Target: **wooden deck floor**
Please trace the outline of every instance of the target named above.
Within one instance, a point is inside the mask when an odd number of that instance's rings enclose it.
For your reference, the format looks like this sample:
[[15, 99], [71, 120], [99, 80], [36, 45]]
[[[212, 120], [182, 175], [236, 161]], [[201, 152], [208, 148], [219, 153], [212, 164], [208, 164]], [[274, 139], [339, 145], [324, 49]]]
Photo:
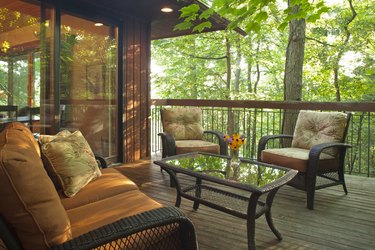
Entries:
[[[354, 249], [375, 249], [375, 179], [345, 175], [349, 194], [345, 195], [341, 186], [337, 186], [317, 191], [315, 197], [315, 210], [307, 210], [306, 205], [305, 193], [288, 186], [282, 187], [276, 195], [272, 210], [274, 223], [284, 238], [279, 242], [268, 227], [264, 216], [256, 220], [256, 245], [257, 249]], [[181, 208], [193, 222], [195, 226], [200, 250], [217, 249], [247, 249], [246, 221], [202, 205], [195, 211], [192, 207], [192, 202], [182, 198]], [[143, 161], [136, 163], [116, 167], [123, 173], [133, 180], [140, 188], [144, 192], [164, 205], [174, 205], [176, 192], [174, 188], [169, 187], [169, 177], [167, 173], [161, 173], [160, 168], [149, 161]]]

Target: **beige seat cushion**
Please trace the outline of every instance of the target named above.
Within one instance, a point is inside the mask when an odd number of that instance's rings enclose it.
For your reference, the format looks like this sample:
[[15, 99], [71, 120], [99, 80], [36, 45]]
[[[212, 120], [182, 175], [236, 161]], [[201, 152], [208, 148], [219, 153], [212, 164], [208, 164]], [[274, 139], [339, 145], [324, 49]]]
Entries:
[[43, 153], [51, 164], [60, 181], [64, 192], [68, 197], [72, 197], [76, 194], [92, 180], [100, 176], [101, 173], [94, 155], [89, 145], [79, 130], [69, 135], [55, 138], [49, 142], [42, 145], [41, 148]]
[[122, 218], [153, 209], [162, 207], [162, 205], [147, 196], [139, 190], [134, 190], [113, 196], [109, 199], [103, 199], [96, 202], [68, 210], [67, 211], [72, 227], [73, 237], [76, 237], [99, 227], [116, 221]]
[[62, 190], [58, 192], [61, 199], [63, 205], [66, 209], [70, 209], [74, 208], [98, 201], [99, 200], [105, 199], [118, 194], [124, 193], [131, 190], [137, 190], [138, 186], [132, 181], [127, 177], [122, 174], [117, 170], [113, 168], [104, 168], [106, 169], [101, 169], [102, 175], [89, 183], [84, 187], [73, 197], [69, 198], [64, 194]]
[[[332, 142], [343, 142], [344, 138], [344, 133], [347, 121], [347, 114], [340, 112], [328, 112], [306, 111], [300, 111], [297, 121], [293, 137], [292, 147], [298, 148], [309, 149], [313, 146], [318, 144]], [[336, 156], [337, 150], [332, 149], [328, 149], [324, 151], [324, 152], [333, 156]]]
[[203, 140], [203, 129], [201, 124], [202, 120], [202, 113], [201, 109], [197, 108], [166, 108], [161, 110], [162, 122], [163, 128], [165, 132], [172, 135], [177, 140]]
[[30, 130], [24, 125], [20, 123], [11, 123], [0, 132], [0, 181], [1, 185], [0, 192], [0, 211], [5, 220], [14, 230], [22, 245], [26, 249], [46, 249], [54, 245], [59, 244], [71, 239], [70, 222], [66, 212], [52, 183], [43, 167], [36, 142]]
[[[266, 149], [261, 152], [261, 161], [264, 162], [280, 166], [291, 168], [297, 170], [301, 172], [306, 172], [308, 164], [309, 150], [305, 149], [297, 148], [275, 148], [271, 149]], [[320, 172], [324, 172], [333, 170], [337, 170], [338, 166], [338, 160], [326, 153], [322, 153], [320, 156], [319, 168], [318, 171]]]
[[176, 154], [180, 154], [198, 151], [211, 153], [216, 154], [220, 154], [220, 146], [217, 144], [206, 141], [200, 140], [179, 140], [175, 142], [176, 144]]

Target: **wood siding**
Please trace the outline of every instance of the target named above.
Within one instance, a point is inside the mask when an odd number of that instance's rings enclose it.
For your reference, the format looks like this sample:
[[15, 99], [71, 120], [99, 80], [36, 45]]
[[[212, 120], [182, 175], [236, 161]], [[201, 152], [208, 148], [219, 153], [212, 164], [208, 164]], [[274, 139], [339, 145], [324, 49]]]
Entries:
[[150, 58], [150, 27], [148, 23], [144, 23], [134, 18], [127, 18], [123, 25], [124, 67], [124, 80], [123, 87], [124, 91], [123, 96], [124, 101], [123, 124], [124, 131], [123, 132], [123, 162], [129, 162], [150, 156], [150, 142], [149, 127], [150, 123], [149, 119], [150, 107], [149, 64]]

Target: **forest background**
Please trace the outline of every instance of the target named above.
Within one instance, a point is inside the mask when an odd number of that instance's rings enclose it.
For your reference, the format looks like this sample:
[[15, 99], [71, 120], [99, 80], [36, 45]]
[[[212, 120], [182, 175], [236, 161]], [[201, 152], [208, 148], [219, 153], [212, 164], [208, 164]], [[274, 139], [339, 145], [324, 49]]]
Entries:
[[[375, 68], [374, 64], [375, 46], [375, 0], [298, 1], [306, 3], [315, 2], [296, 15], [292, 16], [287, 1], [249, 1], [216, 1], [216, 10], [224, 16], [233, 21], [229, 28], [240, 27], [247, 32], [248, 36], [242, 36], [232, 29], [153, 41], [152, 48], [151, 78], [152, 82], [152, 98], [170, 98], [240, 100], [285, 100], [284, 83], [287, 48], [290, 35], [286, 27], [291, 18], [303, 19], [306, 23], [300, 100], [307, 101], [375, 101]], [[194, 6], [190, 6], [181, 12], [185, 19], [179, 28], [191, 28], [185, 23], [192, 20], [195, 12]], [[258, 9], [250, 13], [246, 13], [252, 3]], [[205, 16], [195, 16], [195, 18], [205, 20]], [[203, 30], [205, 23], [195, 29]], [[212, 1], [205, 1], [209, 6]]]
[[[210, 24], [207, 18], [215, 12], [232, 21], [226, 30], [152, 41], [151, 82], [151, 99], [194, 99], [217, 100], [245, 100], [339, 102], [375, 102], [375, 0], [329, 0], [323, 1], [291, 0], [287, 1], [275, 0], [207, 0], [202, 2], [212, 7], [205, 11], [193, 4], [180, 10], [182, 19], [176, 29], [192, 29], [203, 32]], [[354, 147], [349, 153], [347, 172], [362, 172], [361, 168], [367, 168], [366, 176], [375, 176], [375, 148], [371, 142], [375, 134], [372, 115], [367, 120], [364, 112], [353, 118], [357, 135], [347, 138]], [[255, 125], [264, 122], [253, 112], [253, 118], [247, 117], [249, 112], [239, 115], [239, 120], [254, 119], [247, 125], [235, 128], [236, 124], [233, 120], [232, 110], [228, 109], [228, 132], [239, 130], [250, 138], [245, 146], [244, 155], [250, 157], [256, 155], [256, 142], [264, 132]], [[286, 111], [278, 130], [285, 134], [292, 134], [296, 117], [285, 117]], [[233, 29], [240, 28], [248, 34], [244, 37]], [[367, 145], [366, 149], [361, 149], [361, 145]]]

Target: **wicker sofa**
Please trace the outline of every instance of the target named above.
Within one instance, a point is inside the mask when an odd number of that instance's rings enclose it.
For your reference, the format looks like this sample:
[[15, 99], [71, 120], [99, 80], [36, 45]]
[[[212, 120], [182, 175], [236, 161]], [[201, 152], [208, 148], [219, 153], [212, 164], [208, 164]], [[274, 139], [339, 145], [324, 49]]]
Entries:
[[[165, 207], [142, 193], [134, 183], [115, 169], [104, 166], [99, 168], [98, 176], [89, 181], [79, 191], [74, 194], [66, 192], [64, 180], [60, 179], [63, 189], [57, 188], [50, 173], [50, 169], [46, 169], [46, 162], [41, 159], [40, 147], [27, 127], [19, 123], [9, 123], [0, 127], [0, 209], [1, 215], [0, 222], [1, 244], [9, 249], [92, 249], [96, 248], [105, 249], [197, 249], [197, 243], [193, 224], [181, 211], [174, 207]], [[70, 181], [74, 183], [74, 179], [70, 177]]]

